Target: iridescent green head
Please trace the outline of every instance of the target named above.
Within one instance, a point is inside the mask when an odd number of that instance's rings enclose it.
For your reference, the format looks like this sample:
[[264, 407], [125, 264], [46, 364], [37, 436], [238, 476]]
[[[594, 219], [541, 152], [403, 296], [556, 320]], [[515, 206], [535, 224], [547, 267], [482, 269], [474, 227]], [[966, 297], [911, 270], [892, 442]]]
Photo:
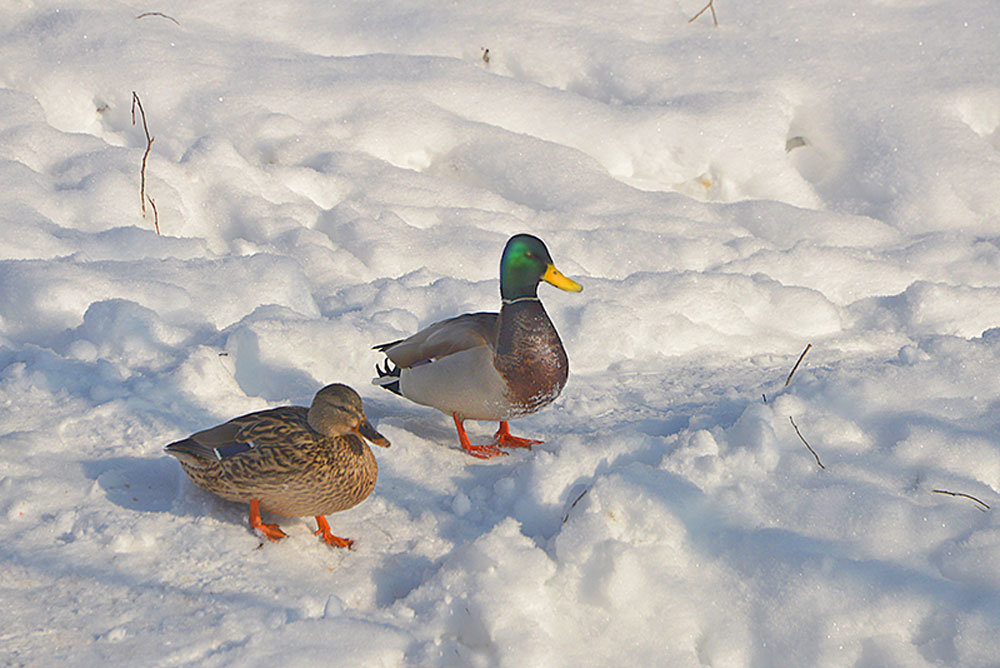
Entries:
[[560, 289], [572, 292], [578, 292], [582, 290], [581, 286], [565, 276], [557, 270], [544, 243], [536, 237], [528, 234], [518, 234], [509, 239], [502, 255], [500, 266], [500, 281], [502, 298], [506, 300], [537, 296], [537, 287], [540, 281], [545, 281]]

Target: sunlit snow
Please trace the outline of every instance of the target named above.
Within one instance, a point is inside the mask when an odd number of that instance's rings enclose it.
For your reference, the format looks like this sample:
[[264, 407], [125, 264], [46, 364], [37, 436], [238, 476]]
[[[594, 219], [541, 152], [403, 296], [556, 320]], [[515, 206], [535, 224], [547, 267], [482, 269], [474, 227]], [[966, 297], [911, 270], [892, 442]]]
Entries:
[[[995, 0], [717, 1], [718, 28], [700, 0], [628, 2], [218, 0], [214, 1], [5, 0], [0, 12], [0, 664], [35, 666], [347, 666], [996, 667], [1000, 660], [1000, 10]], [[499, 308], [498, 261], [505, 239], [520, 231], [544, 238], [559, 269], [585, 287], [583, 292], [538, 291], [569, 352], [571, 378], [555, 405], [511, 425], [514, 433], [546, 442], [484, 463], [461, 452], [451, 418], [370, 385], [380, 355], [370, 349], [454, 314]], [[363, 396], [368, 416], [394, 447], [377, 451], [381, 477], [367, 502], [329, 518], [333, 532], [355, 540], [352, 551], [330, 548], [313, 535], [312, 518], [280, 520], [290, 538], [265, 545], [247, 526], [247, 507], [223, 501], [191, 485], [163, 445], [238, 415], [288, 403], [304, 405], [329, 382], [348, 382]], [[151, 136], [142, 213], [139, 170], [148, 144], [132, 92], [141, 100]], [[486, 441], [497, 425], [469, 422], [473, 441]]]

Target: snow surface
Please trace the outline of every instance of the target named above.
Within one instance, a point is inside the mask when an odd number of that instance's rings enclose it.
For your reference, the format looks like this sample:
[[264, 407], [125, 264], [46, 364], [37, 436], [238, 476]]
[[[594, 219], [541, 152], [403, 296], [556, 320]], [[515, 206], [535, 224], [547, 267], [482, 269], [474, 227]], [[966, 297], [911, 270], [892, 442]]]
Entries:
[[[1000, 9], [995, 0], [718, 1], [718, 29], [698, 0], [647, 2], [408, 2], [6, 0], [0, 7], [0, 648], [0, 663], [12, 665], [272, 666], [1000, 666], [1000, 170]], [[371, 386], [378, 344], [462, 311], [498, 308], [497, 263], [505, 238], [522, 230], [544, 238], [561, 270], [586, 287], [580, 295], [540, 290], [572, 360], [570, 381], [556, 405], [514, 424], [515, 434], [546, 439], [544, 445], [483, 463], [461, 453], [449, 418]], [[370, 500], [330, 519], [334, 531], [357, 541], [353, 551], [330, 549], [312, 536], [311, 518], [283, 520], [289, 540], [263, 546], [247, 527], [246, 510], [194, 488], [162, 445], [247, 411], [308, 400], [333, 380], [354, 385], [392, 449], [378, 452], [381, 476]], [[146, 172], [163, 236], [140, 211], [139, 170], [147, 140], [130, 116], [132, 90], [139, 95], [154, 137]], [[496, 425], [469, 423], [474, 440], [486, 439]], [[787, 387], [784, 380], [807, 343], [814, 344]], [[819, 468], [789, 417], [826, 467]]]

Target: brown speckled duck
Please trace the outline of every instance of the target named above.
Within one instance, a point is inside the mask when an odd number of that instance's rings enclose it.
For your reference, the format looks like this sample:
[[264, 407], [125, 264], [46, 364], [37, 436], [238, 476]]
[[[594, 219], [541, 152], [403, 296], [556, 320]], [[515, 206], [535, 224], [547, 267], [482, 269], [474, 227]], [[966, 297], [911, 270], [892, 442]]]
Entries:
[[[534, 235], [518, 234], [509, 239], [501, 257], [500, 268], [501, 309], [499, 313], [491, 312], [468, 313], [433, 324], [405, 339], [374, 346], [389, 359], [372, 382], [417, 403], [433, 407], [453, 416], [462, 448], [475, 457], [488, 458], [504, 454], [499, 448], [526, 447], [542, 442], [511, 436], [507, 420], [532, 414], [552, 402], [560, 393], [568, 378], [568, 359], [562, 343], [536, 292], [541, 280], [567, 291], [578, 292], [583, 288], [557, 270], [544, 243]], [[472, 446], [463, 425], [465, 419], [499, 421], [499, 428], [491, 444]]]
[[382, 447], [389, 447], [389, 441], [375, 430], [364, 414], [361, 398], [352, 388], [342, 384], [330, 384], [317, 393], [310, 407], [288, 406], [248, 414], [166, 446], [166, 452], [177, 458], [185, 472], [196, 485], [225, 499], [250, 504], [250, 526], [274, 542], [287, 536], [276, 524], [263, 524], [260, 509], [286, 516], [314, 515], [319, 529], [315, 533], [331, 546], [350, 547], [354, 541], [332, 535], [325, 515], [354, 507], [367, 498], [375, 486], [378, 468], [373, 453], [362, 437]]

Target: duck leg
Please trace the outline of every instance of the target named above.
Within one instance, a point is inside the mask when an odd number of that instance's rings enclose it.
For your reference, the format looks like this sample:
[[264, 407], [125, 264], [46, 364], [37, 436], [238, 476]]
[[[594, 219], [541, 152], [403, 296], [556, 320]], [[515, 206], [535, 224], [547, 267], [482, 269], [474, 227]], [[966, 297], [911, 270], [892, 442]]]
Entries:
[[277, 541], [288, 536], [279, 527], [277, 524], [266, 524], [262, 522], [260, 513], [259, 500], [253, 498], [250, 502], [250, 511], [249, 520], [251, 528], [255, 530], [259, 530], [266, 538], [272, 541]]
[[315, 516], [318, 528], [313, 535], [320, 535], [323, 541], [332, 546], [351, 549], [354, 541], [350, 539], [341, 538], [331, 533], [328, 522], [325, 516]]
[[511, 435], [507, 421], [501, 421], [497, 432], [494, 437], [494, 447], [517, 448], [531, 448], [531, 446], [543, 443], [543, 441], [518, 437]]
[[472, 445], [468, 436], [464, 429], [463, 421], [457, 413], [453, 413], [453, 417], [456, 427], [462, 448], [472, 456], [483, 459], [488, 459], [497, 456], [507, 455], [507, 453], [498, 450], [496, 443], [485, 445]]

